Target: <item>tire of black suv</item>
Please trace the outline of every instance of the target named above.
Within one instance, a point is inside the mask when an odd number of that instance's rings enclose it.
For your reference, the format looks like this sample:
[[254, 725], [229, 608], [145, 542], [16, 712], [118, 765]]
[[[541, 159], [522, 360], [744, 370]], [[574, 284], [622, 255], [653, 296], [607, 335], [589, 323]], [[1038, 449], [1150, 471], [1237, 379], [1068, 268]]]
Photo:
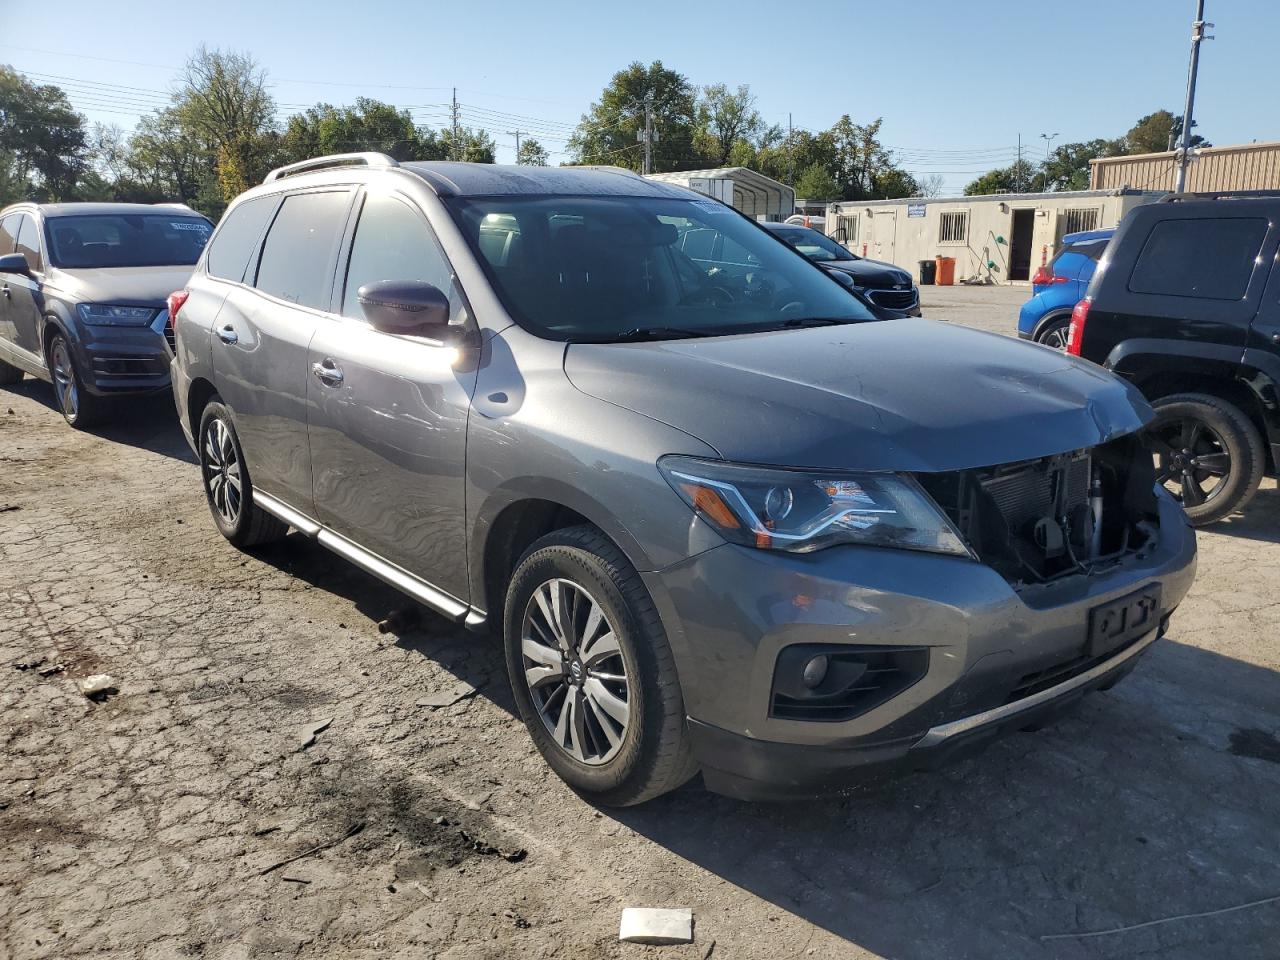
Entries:
[[[1185, 483], [1180, 483], [1182, 505], [1192, 525], [1200, 526], [1218, 521], [1244, 506], [1257, 490], [1265, 467], [1265, 455], [1262, 438], [1250, 418], [1235, 405], [1210, 394], [1182, 393], [1159, 398], [1152, 403], [1158, 415], [1147, 429], [1154, 438], [1160, 438], [1162, 428], [1170, 439], [1177, 424], [1196, 424], [1219, 445], [1228, 458], [1227, 473], [1200, 503], [1186, 504]], [[1157, 444], [1157, 473], [1162, 478], [1166, 473], [1177, 474], [1181, 461], [1171, 465], [1168, 454]], [[1176, 443], [1170, 443], [1174, 456], [1185, 455]], [[1184, 466], [1195, 474], [1195, 460]]]
[[17, 384], [23, 379], [24, 371], [17, 367], [13, 366], [0, 359], [0, 386], [7, 386]]
[[542, 757], [567, 784], [593, 802], [614, 806], [637, 805], [679, 787], [698, 772], [689, 741], [682, 695], [674, 660], [658, 614], [639, 575], [615, 545], [594, 527], [584, 525], [554, 532], [534, 543], [518, 563], [507, 590], [504, 614], [504, 636], [507, 664], [517, 709]]
[[229, 410], [215, 395], [205, 407], [201, 417], [198, 436], [198, 452], [203, 486], [212, 517], [220, 533], [235, 546], [242, 549], [278, 540], [287, 535], [288, 525], [254, 504], [253, 487]]
[[76, 367], [70, 343], [62, 332], [54, 332], [48, 341], [46, 352], [47, 368], [52, 379], [56, 406], [70, 426], [76, 429], [88, 429], [98, 425], [107, 418], [108, 401], [85, 390]]

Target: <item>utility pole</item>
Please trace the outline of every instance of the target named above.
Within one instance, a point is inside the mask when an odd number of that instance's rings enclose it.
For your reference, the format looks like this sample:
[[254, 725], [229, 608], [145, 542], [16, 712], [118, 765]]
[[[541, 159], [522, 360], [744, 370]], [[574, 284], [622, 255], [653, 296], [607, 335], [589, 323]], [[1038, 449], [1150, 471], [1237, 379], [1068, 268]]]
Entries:
[[1205, 36], [1205, 29], [1215, 25], [1204, 21], [1204, 0], [1197, 0], [1197, 9], [1196, 18], [1192, 25], [1191, 48], [1186, 95], [1180, 143], [1175, 158], [1177, 165], [1174, 189], [1175, 194], [1185, 192], [1187, 170], [1191, 157], [1191, 145], [1194, 101], [1197, 78], [1200, 42], [1205, 39], [1214, 39], [1210, 36]]
[[1018, 134], [1017, 158], [1015, 166], [1015, 173], [1014, 177], [1015, 185], [1014, 193], [1021, 193], [1022, 154], [1022, 148], [1021, 133]]
[[657, 139], [656, 133], [653, 128], [653, 119], [652, 112], [654, 95], [652, 89], [645, 93], [644, 104], [644, 129], [638, 133], [637, 139], [641, 140], [643, 144], [643, 152], [642, 175], [649, 175], [652, 171], [652, 145]]
[[788, 146], [788, 185], [794, 188], [794, 151], [793, 136], [792, 115], [789, 111], [788, 118], [788, 138], [787, 142]]
[[520, 139], [523, 132], [518, 129], [513, 131], [507, 131], [508, 135], [514, 136], [515, 140], [515, 163], [520, 165]]
[[452, 93], [451, 120], [452, 118], [452, 137], [450, 153], [450, 159], [456, 160], [459, 159], [458, 154], [459, 132], [459, 107], [456, 94], [456, 87], [454, 87]]

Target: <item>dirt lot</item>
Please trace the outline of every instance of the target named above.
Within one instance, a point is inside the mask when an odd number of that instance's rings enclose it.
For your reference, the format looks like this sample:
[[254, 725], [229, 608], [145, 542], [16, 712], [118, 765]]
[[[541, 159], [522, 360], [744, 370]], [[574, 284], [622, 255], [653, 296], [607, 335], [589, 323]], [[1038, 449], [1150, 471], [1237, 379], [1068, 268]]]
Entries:
[[[94, 437], [70, 431], [51, 408], [48, 387], [29, 380], [0, 399], [0, 958], [598, 958], [1008, 958], [1067, 957], [1276, 958], [1280, 945], [1280, 901], [1280, 876], [1280, 490], [1269, 480], [1245, 516], [1201, 535], [1200, 579], [1165, 640], [1112, 692], [1094, 696], [1057, 726], [1004, 741], [975, 760], [848, 797], [786, 806], [749, 806], [708, 795], [696, 784], [638, 811], [594, 810], [549, 774], [514, 717], [496, 640], [471, 637], [426, 613], [419, 624], [384, 636], [375, 625], [405, 602], [389, 589], [300, 538], [248, 556], [215, 535], [191, 460], [165, 401], [138, 406], [121, 425]], [[696, 944], [652, 949], [615, 942], [624, 905], [693, 907]], [[927, 292], [926, 312], [1009, 332], [1022, 291], [957, 289]], [[80, 696], [75, 681], [99, 671], [115, 676], [119, 692], [99, 704]]]

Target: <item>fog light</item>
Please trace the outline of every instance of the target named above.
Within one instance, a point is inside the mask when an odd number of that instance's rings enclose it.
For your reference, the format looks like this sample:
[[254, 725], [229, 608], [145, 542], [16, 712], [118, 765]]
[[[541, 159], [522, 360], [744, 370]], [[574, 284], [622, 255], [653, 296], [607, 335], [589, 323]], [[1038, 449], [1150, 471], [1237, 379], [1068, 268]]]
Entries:
[[802, 671], [802, 678], [805, 686], [811, 689], [818, 687], [827, 676], [829, 665], [829, 658], [825, 655], [819, 655], [809, 660]]

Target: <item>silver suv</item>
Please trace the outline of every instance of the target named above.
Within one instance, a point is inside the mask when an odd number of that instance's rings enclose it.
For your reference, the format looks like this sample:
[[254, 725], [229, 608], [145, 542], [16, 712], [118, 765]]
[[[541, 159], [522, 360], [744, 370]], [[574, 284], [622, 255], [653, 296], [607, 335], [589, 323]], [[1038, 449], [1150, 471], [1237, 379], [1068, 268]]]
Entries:
[[[878, 320], [836, 280], [728, 205], [621, 170], [404, 162], [366, 153], [282, 167], [230, 207], [177, 306], [173, 392], [219, 531], [242, 548], [299, 531], [453, 620], [502, 633], [517, 708], [543, 757], [573, 787], [603, 804], [635, 804], [677, 787], [700, 769], [708, 788], [749, 799], [826, 790], [881, 770], [924, 766], [1119, 680], [1160, 635], [1194, 577], [1195, 539], [1177, 504], [1159, 487], [1138, 431], [1153, 414], [1135, 390], [1102, 369], [1039, 346], [918, 319]], [[680, 241], [688, 231], [714, 231], [721, 260], [691, 260]]]

